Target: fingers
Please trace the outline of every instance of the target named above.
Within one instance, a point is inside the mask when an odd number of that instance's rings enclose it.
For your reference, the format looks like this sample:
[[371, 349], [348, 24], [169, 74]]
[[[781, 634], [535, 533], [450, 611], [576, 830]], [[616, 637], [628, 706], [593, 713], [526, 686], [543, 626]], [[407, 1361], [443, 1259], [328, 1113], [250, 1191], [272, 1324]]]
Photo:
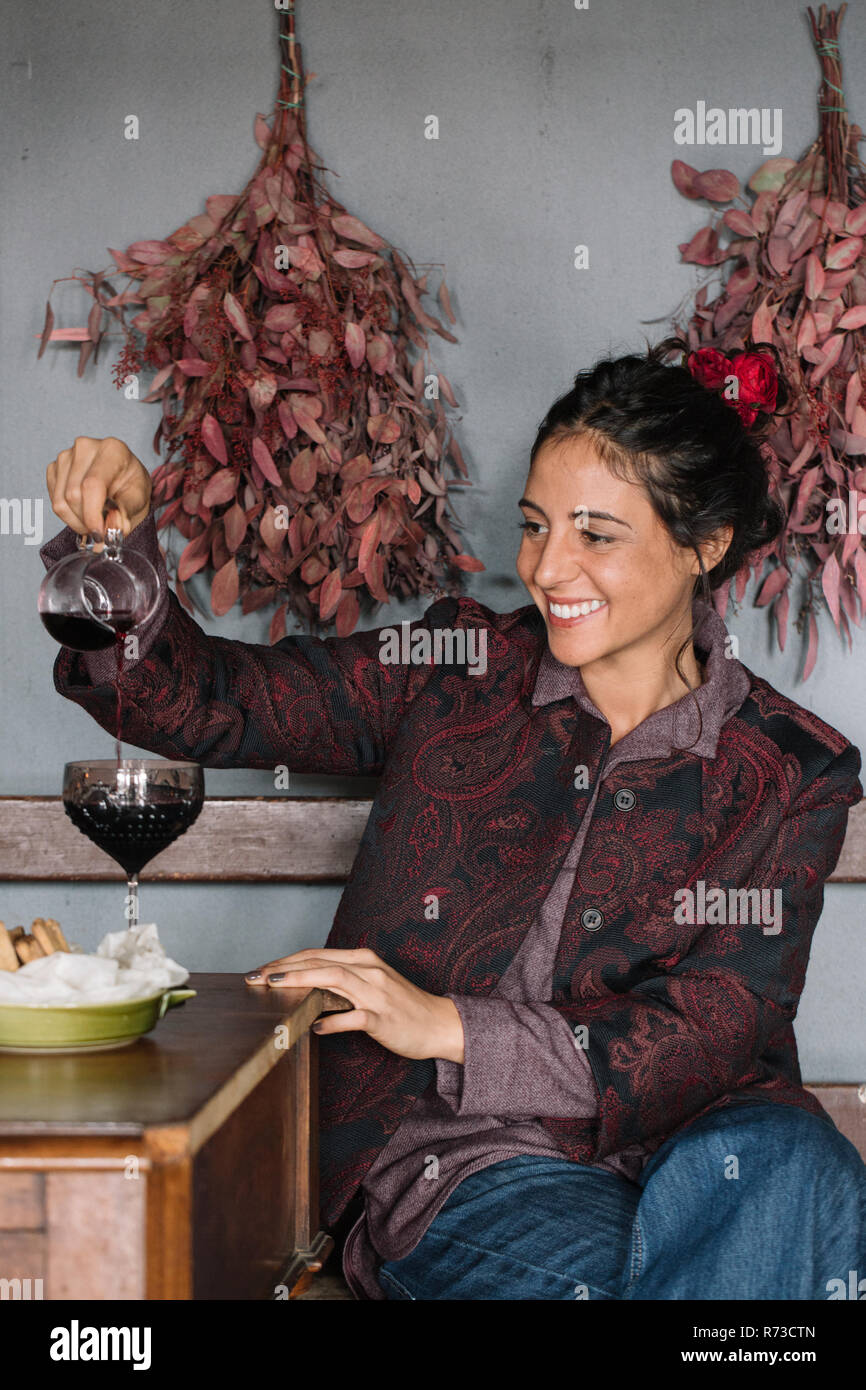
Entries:
[[[92, 532], [101, 537], [106, 526], [115, 525], [127, 534], [150, 509], [151, 476], [124, 442], [114, 437], [99, 439], [80, 435], [71, 449], [62, 450], [48, 467], [46, 478], [52, 507], [61, 520], [81, 534]], [[106, 502], [110, 508], [106, 517]]]
[[323, 964], [292, 968], [288, 966], [264, 977], [262, 982], [272, 990], [287, 989], [310, 989], [333, 990], [348, 1000], [356, 1010], [364, 1004], [371, 1004], [371, 982], [355, 971], [341, 965]]
[[347, 1012], [330, 1014], [325, 1018], [321, 1018], [311, 1024], [312, 1031], [321, 1036], [333, 1033], [339, 1033], [358, 1030], [367, 1031], [370, 1027], [370, 1014], [364, 1010], [353, 1009]]
[[74, 531], [83, 532], [83, 524], [81, 518], [74, 511], [65, 498], [65, 474], [72, 449], [64, 449], [49, 466], [47, 474], [51, 504], [58, 517]]
[[95, 448], [95, 440], [79, 438], [69, 452], [70, 456], [63, 481], [65, 502], [79, 519], [79, 528], [83, 531], [93, 530], [101, 536], [103, 523], [101, 507], [97, 509], [96, 524], [86, 518], [83, 507], [82, 486], [83, 479], [92, 461]]
[[106, 471], [95, 462], [81, 479], [78, 485], [78, 494], [80, 498], [80, 512], [87, 530], [100, 534], [110, 525], [114, 524], [110, 519], [111, 508], [106, 508], [109, 480], [106, 476]]
[[267, 986], [267, 974], [272, 971], [276, 971], [284, 967], [291, 957], [280, 960], [275, 960], [254, 969], [246, 974], [244, 978], [247, 983], [257, 985]]
[[107, 498], [118, 490], [125, 464], [126, 446], [119, 441], [110, 439], [77, 441], [89, 446], [76, 451], [67, 479], [67, 497], [78, 509], [87, 530], [102, 534], [107, 524], [105, 514]]
[[283, 969], [297, 960], [301, 956], [312, 956], [312, 951], [304, 951], [273, 960], [247, 973], [244, 978], [249, 982], [263, 984], [267, 982], [265, 978], [268, 973]]
[[[139, 509], [141, 503], [142, 475], [147, 472], [124, 443], [113, 438], [98, 441], [98, 447], [89, 470], [82, 483], [82, 494], [85, 501], [85, 520], [92, 519], [97, 505], [101, 516], [107, 500], [110, 505], [105, 518], [106, 527], [119, 527], [125, 536], [131, 529], [130, 511]], [[87, 512], [87, 485], [93, 490], [94, 512]]]
[[246, 981], [256, 984], [265, 984], [267, 974], [301, 963], [317, 961], [360, 966], [374, 965], [386, 968], [376, 953], [367, 948], [348, 949], [330, 948], [307, 948], [257, 967], [245, 975]]
[[87, 483], [86, 507], [83, 485], [91, 467], [100, 441], [87, 437], [78, 437], [72, 448], [62, 450], [50, 466], [46, 475], [52, 507], [58, 516], [81, 535], [93, 530], [100, 536], [103, 528], [102, 510], [107, 490], [106, 482], [97, 475]]
[[72, 450], [68, 449], [60, 452], [47, 470], [47, 483], [52, 507], [58, 517], [74, 530], [82, 534], [85, 529], [83, 522], [79, 514], [72, 506], [66, 496], [66, 481], [72, 461]]

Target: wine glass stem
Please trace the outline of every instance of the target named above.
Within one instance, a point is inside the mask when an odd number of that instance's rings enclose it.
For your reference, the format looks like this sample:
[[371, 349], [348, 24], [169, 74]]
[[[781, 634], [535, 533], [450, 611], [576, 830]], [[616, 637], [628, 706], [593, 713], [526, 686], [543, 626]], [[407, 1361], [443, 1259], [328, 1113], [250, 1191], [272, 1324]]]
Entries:
[[136, 873], [128, 878], [128, 892], [126, 902], [127, 927], [130, 929], [135, 928], [139, 925], [139, 913], [138, 880]]

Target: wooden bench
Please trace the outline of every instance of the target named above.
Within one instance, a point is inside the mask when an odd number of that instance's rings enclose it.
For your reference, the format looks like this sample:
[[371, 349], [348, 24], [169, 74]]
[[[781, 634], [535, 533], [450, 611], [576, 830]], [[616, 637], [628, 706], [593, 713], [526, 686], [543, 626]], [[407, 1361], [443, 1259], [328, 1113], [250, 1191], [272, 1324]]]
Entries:
[[[340, 797], [209, 797], [195, 826], [142, 870], [141, 882], [339, 883], [346, 880], [371, 809], [372, 800]], [[65, 814], [59, 797], [0, 797], [0, 881], [118, 882], [120, 872], [110, 859], [81, 835]], [[829, 1083], [816, 1079], [805, 1083], [866, 1160], [866, 1085]], [[866, 799], [850, 812], [847, 836], [831, 883], [866, 883]], [[339, 1269], [339, 1245], [305, 1298], [352, 1298]]]

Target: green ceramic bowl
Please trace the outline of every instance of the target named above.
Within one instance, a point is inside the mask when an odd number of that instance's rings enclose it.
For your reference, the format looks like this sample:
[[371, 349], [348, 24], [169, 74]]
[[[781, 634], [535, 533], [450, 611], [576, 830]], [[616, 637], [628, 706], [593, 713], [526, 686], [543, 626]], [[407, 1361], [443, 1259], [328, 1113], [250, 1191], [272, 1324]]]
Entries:
[[53, 1008], [16, 1005], [0, 1005], [0, 1052], [64, 1053], [106, 1050], [127, 1046], [152, 1029], [167, 1011], [195, 995], [196, 990], [175, 987], [142, 999], [98, 1005], [80, 1005]]

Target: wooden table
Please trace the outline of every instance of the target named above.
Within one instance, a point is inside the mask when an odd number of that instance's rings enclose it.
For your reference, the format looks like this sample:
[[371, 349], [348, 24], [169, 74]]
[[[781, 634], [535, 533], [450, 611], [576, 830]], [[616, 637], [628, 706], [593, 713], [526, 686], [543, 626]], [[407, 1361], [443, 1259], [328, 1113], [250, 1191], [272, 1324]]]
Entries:
[[188, 984], [199, 992], [131, 1046], [111, 1052], [46, 1057], [0, 1054], [0, 1280], [31, 1279], [30, 1296], [48, 1299], [266, 1299], [299, 1296], [334, 1244], [318, 1227], [317, 1040], [308, 1025], [335, 1002], [318, 990], [267, 991], [250, 988], [235, 974], [193, 974]]

